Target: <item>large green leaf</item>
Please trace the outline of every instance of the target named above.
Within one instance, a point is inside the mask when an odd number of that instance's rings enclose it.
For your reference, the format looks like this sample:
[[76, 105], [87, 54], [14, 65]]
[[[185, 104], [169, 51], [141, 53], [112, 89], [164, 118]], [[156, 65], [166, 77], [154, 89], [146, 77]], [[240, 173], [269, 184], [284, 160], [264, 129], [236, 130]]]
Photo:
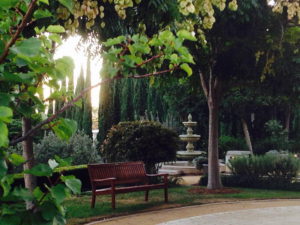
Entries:
[[7, 126], [4, 122], [0, 121], [0, 147], [7, 147], [9, 142], [8, 135], [8, 131]]
[[0, 8], [10, 8], [16, 6], [16, 4], [17, 4], [19, 0], [1, 0], [0, 3]]
[[66, 32], [64, 28], [65, 27], [63, 27], [59, 25], [52, 25], [48, 26], [46, 30], [51, 33], [64, 33]]
[[65, 180], [65, 184], [66, 184], [68, 188], [70, 188], [73, 193], [76, 194], [80, 194], [81, 190], [81, 185], [82, 185], [80, 180], [78, 179], [70, 178], [72, 179], [67, 179]]
[[191, 76], [193, 71], [192, 70], [190, 66], [186, 63], [182, 64], [180, 66], [181, 70], [182, 69], [186, 72], [188, 76]]
[[11, 108], [4, 106], [0, 106], [0, 121], [7, 123], [10, 123], [12, 119], [13, 113]]
[[74, 5], [73, 0], [59, 0], [59, 2], [67, 8], [69, 8], [67, 9], [71, 12], [73, 12], [73, 9]]
[[52, 16], [51, 12], [46, 9], [42, 10], [43, 9], [37, 9], [34, 13], [34, 18], [37, 19], [45, 18], [50, 17]]
[[61, 119], [53, 123], [57, 124], [53, 127], [53, 130], [58, 137], [63, 140], [69, 140], [74, 133], [75, 133], [77, 129], [77, 125], [76, 121], [68, 119]]
[[17, 187], [13, 190], [12, 194], [15, 196], [19, 197], [24, 200], [27, 201], [33, 200], [34, 198], [33, 194], [27, 189], [21, 187]]
[[105, 47], [106, 46], [107, 47], [115, 45], [120, 44], [126, 40], [126, 37], [124, 36], [119, 36], [115, 38], [111, 38], [107, 40], [107, 41], [103, 43]]
[[33, 38], [26, 39], [20, 42], [19, 42], [9, 49], [12, 51], [12, 52], [18, 55], [22, 55], [29, 56], [29, 57], [36, 56], [39, 52], [41, 48], [41, 42], [39, 39], [32, 37]]
[[186, 30], [179, 30], [177, 33], [177, 35], [178, 37], [183, 39], [186, 40], [195, 41], [197, 40], [195, 36], [193, 35], [192, 34], [192, 33]]
[[39, 164], [35, 166], [31, 169], [23, 171], [25, 172], [23, 173], [30, 174], [37, 176], [51, 176], [53, 171], [52, 170], [48, 165], [44, 164]]
[[11, 153], [13, 154], [10, 154], [8, 158], [12, 164], [18, 166], [26, 161], [23, 156], [19, 155], [15, 153]]
[[[57, 208], [55, 204], [53, 202], [47, 201], [43, 203], [40, 208], [41, 208], [42, 212], [42, 217], [47, 220], [49, 221], [53, 220], [54, 217], [59, 213]], [[54, 222], [53, 224], [55, 224]]]
[[66, 188], [63, 184], [59, 184], [57, 185], [53, 187], [52, 187], [50, 191], [52, 196], [55, 200], [58, 205], [60, 205], [65, 199], [67, 197]]

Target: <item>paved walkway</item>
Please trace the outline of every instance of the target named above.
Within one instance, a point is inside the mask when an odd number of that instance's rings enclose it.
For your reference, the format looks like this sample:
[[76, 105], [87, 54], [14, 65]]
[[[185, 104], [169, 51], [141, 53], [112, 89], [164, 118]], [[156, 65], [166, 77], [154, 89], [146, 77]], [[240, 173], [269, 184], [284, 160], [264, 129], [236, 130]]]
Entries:
[[298, 225], [300, 220], [300, 200], [261, 200], [259, 201], [245, 201], [209, 204], [171, 209], [135, 214], [104, 221], [90, 223], [89, 225], [153, 225], [157, 224], [164, 225], [210, 225], [270, 225], [281, 225], [285, 224], [290, 225]]

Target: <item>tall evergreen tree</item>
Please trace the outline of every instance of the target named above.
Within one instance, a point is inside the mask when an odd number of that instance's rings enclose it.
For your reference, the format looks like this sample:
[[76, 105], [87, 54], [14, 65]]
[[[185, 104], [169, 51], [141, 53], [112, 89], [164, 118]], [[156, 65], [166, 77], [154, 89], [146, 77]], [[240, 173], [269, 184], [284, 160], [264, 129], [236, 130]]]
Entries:
[[[91, 139], [92, 137], [92, 108], [91, 97], [91, 93], [90, 91], [86, 93], [83, 99], [83, 106], [84, 104], [82, 123], [82, 129]], [[87, 62], [86, 79], [85, 77], [84, 87], [86, 88], [91, 86], [91, 64], [90, 66], [91, 61], [91, 57], [90, 52], [88, 55]]]
[[[74, 74], [73, 74], [69, 77], [68, 84], [68, 94], [69, 96], [73, 96], [74, 94]], [[66, 111], [66, 118], [68, 118], [73, 119], [74, 115], [74, 111], [76, 110], [72, 107], [67, 110]]]
[[121, 104], [120, 95], [121, 85], [121, 81], [117, 80], [114, 83], [113, 103], [114, 104], [113, 109], [113, 122], [114, 124], [118, 124], [120, 122], [121, 118]]
[[121, 116], [121, 120], [126, 121], [130, 121], [134, 120], [134, 116], [133, 99], [133, 91], [134, 93], [133, 86], [133, 80], [131, 79], [127, 79], [123, 81], [123, 85], [124, 83], [122, 93], [123, 98], [122, 99]]
[[[83, 127], [82, 124], [83, 115], [84, 107], [83, 101], [77, 101], [79, 102], [75, 105], [77, 106], [75, 110], [74, 117], [73, 119], [78, 122], [77, 123], [78, 130], [82, 130]], [[77, 82], [75, 93], [76, 96], [83, 90], [84, 86], [84, 73], [82, 67], [81, 69], [80, 76], [78, 77]]]
[[98, 120], [98, 125], [99, 131], [97, 137], [99, 144], [101, 144], [105, 138], [108, 131], [111, 127], [112, 126], [114, 121], [113, 98], [113, 90], [114, 84], [110, 82], [110, 83], [103, 84], [100, 89], [100, 99], [99, 103]]
[[[51, 115], [54, 114], [54, 109], [53, 104], [54, 104], [53, 100], [49, 100], [48, 113], [49, 114]], [[52, 93], [52, 89], [50, 89], [50, 97]]]

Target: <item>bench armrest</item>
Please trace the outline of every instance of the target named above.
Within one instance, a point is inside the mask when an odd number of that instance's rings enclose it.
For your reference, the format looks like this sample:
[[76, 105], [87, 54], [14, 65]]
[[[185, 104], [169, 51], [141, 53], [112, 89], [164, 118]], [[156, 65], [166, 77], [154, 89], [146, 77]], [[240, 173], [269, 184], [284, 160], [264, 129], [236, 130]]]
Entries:
[[112, 185], [116, 180], [116, 178], [114, 177], [110, 177], [112, 178], [98, 179], [93, 179], [92, 181], [93, 183], [97, 183], [100, 184], [98, 183], [109, 182], [110, 181]]
[[151, 177], [164, 176], [164, 182], [166, 186], [168, 182], [168, 175], [170, 174], [165, 173], [162, 173], [158, 174], [146, 174], [147, 177]]
[[147, 177], [151, 177], [162, 176], [166, 176], [170, 175], [166, 173], [163, 173], [159, 174], [146, 174]]

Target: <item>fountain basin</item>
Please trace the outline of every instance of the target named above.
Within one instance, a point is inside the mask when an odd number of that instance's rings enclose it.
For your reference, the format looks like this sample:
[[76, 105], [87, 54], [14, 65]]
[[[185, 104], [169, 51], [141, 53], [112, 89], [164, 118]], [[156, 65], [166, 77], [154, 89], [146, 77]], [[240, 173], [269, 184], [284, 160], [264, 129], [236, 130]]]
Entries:
[[187, 121], [185, 122], [181, 122], [183, 123], [185, 127], [190, 127], [198, 125], [197, 124], [197, 122], [191, 121]]
[[182, 141], [191, 142], [195, 142], [199, 140], [201, 136], [199, 135], [194, 134], [191, 134], [187, 135], [179, 135], [179, 136]]
[[176, 156], [178, 159], [191, 161], [192, 160], [198, 156], [203, 155], [201, 154], [205, 154], [205, 152], [203, 151], [177, 151], [176, 154]]

